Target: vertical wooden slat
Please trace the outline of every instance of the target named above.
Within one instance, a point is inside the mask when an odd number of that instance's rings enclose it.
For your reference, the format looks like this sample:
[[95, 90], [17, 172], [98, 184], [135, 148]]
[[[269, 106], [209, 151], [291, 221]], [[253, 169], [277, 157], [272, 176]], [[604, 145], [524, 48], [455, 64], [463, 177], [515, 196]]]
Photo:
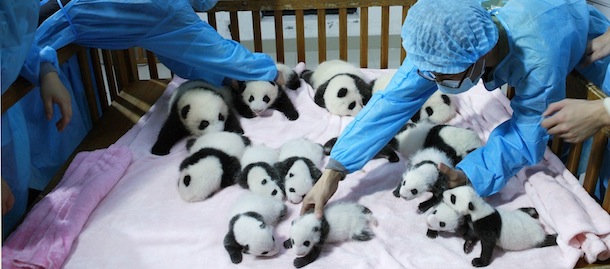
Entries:
[[146, 55], [149, 73], [151, 79], [159, 79], [156, 57], [151, 51], [146, 51]]
[[515, 94], [515, 89], [514, 87], [509, 85], [507, 88], [507, 97], [509, 100], [513, 98]]
[[318, 9], [317, 11], [318, 31], [318, 63], [320, 63], [326, 61], [327, 56], [326, 54], [327, 50], [326, 45], [326, 13], [324, 9]]
[[[610, 188], [606, 188], [606, 195], [604, 197], [604, 201], [602, 202], [602, 206], [610, 215]], [[606, 178], [605, 180], [610, 180], [610, 178]]]
[[261, 52], [263, 51], [262, 46], [262, 42], [261, 21], [261, 15], [260, 11], [252, 11], [253, 28], [254, 46], [254, 51], [257, 52]]
[[103, 76], [101, 66], [101, 61], [99, 55], [99, 49], [91, 48], [89, 50], [92, 64], [93, 72], [96, 83], [98, 97], [100, 101], [100, 105], [101, 107], [102, 113], [109, 107], [108, 98], [106, 88], [103, 80]]
[[85, 92], [87, 102], [92, 120], [94, 123], [98, 121], [100, 117], [99, 111], [96, 100], [96, 94], [93, 88], [93, 84], [89, 67], [88, 59], [87, 54], [84, 48], [77, 51], [77, 57], [81, 74], [82, 81]]
[[[403, 6], [402, 8], [401, 25], [405, 21], [409, 7], [410, 6]], [[406, 57], [406, 52], [404, 48], [401, 43], [400, 50], [401, 50], [400, 57], [400, 63], [402, 63]]]
[[128, 79], [130, 83], [132, 83], [136, 81], [139, 81], [139, 78], [137, 66], [137, 61], [135, 56], [136, 54], [135, 48], [129, 48], [129, 49], [125, 51], [125, 56], [126, 62], [128, 69]]
[[340, 8], [339, 11], [339, 44], [340, 48], [339, 51], [340, 55], [339, 56], [341, 60], [347, 61], [348, 59], [348, 48], [347, 27], [347, 9], [345, 8]]
[[305, 38], [304, 29], [304, 14], [303, 10], [296, 10], [295, 12], [296, 26], [296, 31], [297, 53], [297, 62], [305, 62], [306, 60]]
[[239, 20], [236, 11], [231, 11], [230, 14], [230, 28], [232, 39], [236, 41], [236, 42], [240, 42], [239, 24]]
[[383, 6], [381, 10], [381, 33], [380, 56], [380, 69], [388, 69], [389, 55], [389, 6]]
[[118, 85], [118, 90], [119, 92], [123, 90], [129, 83], [127, 65], [125, 61], [124, 53], [124, 49], [119, 51], [112, 51], [114, 65], [113, 66], [117, 77]]
[[563, 148], [563, 140], [558, 136], [553, 136], [550, 149], [555, 155], [560, 156], [561, 153]]
[[115, 74], [113, 66], [114, 66], [112, 56], [112, 52], [109, 50], [102, 50], [102, 55], [104, 63], [104, 68], [107, 79], [111, 101], [116, 99], [118, 94], [116, 74]]
[[361, 7], [360, 10], [360, 68], [367, 68], [368, 66], [368, 11], [368, 7]]
[[584, 179], [583, 185], [585, 189], [590, 195], [594, 195], [595, 187], [597, 181], [599, 177], [601, 166], [603, 160], [603, 156], [604, 150], [608, 141], [607, 136], [602, 132], [597, 132], [593, 137], [593, 141], [591, 147], [591, 151], [589, 156], [588, 163]]
[[275, 28], [276, 46], [276, 58], [278, 62], [286, 63], [285, 62], [284, 46], [283, 37], [283, 30], [282, 11], [280, 10], [275, 10], [274, 13]]
[[566, 167], [571, 173], [577, 177], [579, 162], [580, 164], [580, 158], [583, 146], [583, 145], [582, 141], [581, 143], [576, 143], [571, 145], [570, 147], [568, 159], [566, 163]]
[[217, 25], [216, 12], [207, 12], [208, 19], [208, 23], [215, 29], [217, 30]]

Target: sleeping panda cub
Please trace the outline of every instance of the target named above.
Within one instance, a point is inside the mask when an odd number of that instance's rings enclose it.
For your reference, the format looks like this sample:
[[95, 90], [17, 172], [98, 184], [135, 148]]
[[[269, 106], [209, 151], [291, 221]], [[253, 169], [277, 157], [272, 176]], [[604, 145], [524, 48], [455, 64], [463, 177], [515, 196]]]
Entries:
[[327, 206], [324, 211], [324, 215], [322, 219], [317, 219], [314, 213], [310, 212], [293, 220], [290, 231], [290, 238], [284, 242], [284, 248], [293, 248], [298, 257], [294, 261], [294, 267], [299, 268], [311, 263], [316, 260], [319, 256], [325, 243], [332, 243], [341, 242], [349, 240], [366, 241], [374, 238], [374, 233], [369, 226], [370, 224], [377, 225], [377, 222], [368, 208], [359, 204], [351, 202], [346, 202], [342, 203], [337, 203]]
[[483, 145], [483, 142], [478, 135], [478, 134], [471, 129], [448, 125], [436, 125], [429, 130], [423, 145], [424, 148], [429, 147], [434, 147], [446, 153], [453, 161], [454, 165], [461, 161], [467, 154], [475, 150]]
[[[236, 111], [245, 118], [254, 118], [270, 108], [275, 109], [283, 113], [291, 121], [298, 119], [299, 115], [291, 100], [286, 93], [283, 86], [271, 81], [248, 81], [244, 82], [239, 82], [239, 88], [233, 91], [234, 95], [233, 98]], [[297, 87], [292, 89], [296, 89], [301, 84], [297, 74], [293, 70], [282, 64], [277, 64], [279, 70], [281, 70], [288, 87]]]
[[446, 191], [443, 195], [443, 201], [463, 216], [469, 216], [471, 222], [474, 235], [481, 241], [482, 248], [480, 257], [473, 259], [472, 264], [477, 267], [490, 265], [493, 252], [495, 246], [512, 251], [543, 247], [552, 246], [557, 244], [556, 240], [557, 234], [547, 235], [538, 220], [536, 220], [537, 212], [532, 208], [513, 210], [496, 209], [481, 198], [471, 186], [460, 186]]
[[304, 80], [311, 85], [315, 92], [314, 100], [317, 105], [326, 109], [332, 114], [340, 116], [355, 116], [369, 100], [372, 94], [372, 87], [360, 69], [350, 63], [340, 60], [331, 60], [321, 63], [314, 71], [306, 70], [300, 75]]
[[278, 161], [274, 166], [279, 172], [282, 179], [287, 200], [294, 204], [300, 203], [322, 174], [319, 167], [323, 157], [323, 149], [321, 145], [306, 139], [302, 138], [288, 141], [281, 146]]
[[204, 81], [198, 80], [192, 80], [184, 83], [175, 90], [170, 99], [169, 107], [170, 109], [168, 117], [161, 128], [156, 141], [151, 150], [154, 155], [165, 155], [169, 154], [170, 150], [179, 140], [188, 136], [192, 136], [197, 137], [205, 134], [223, 131], [228, 131], [242, 134], [244, 133], [238, 120], [231, 110], [228, 104], [231, 104], [230, 90], [227, 88], [218, 88]]
[[256, 145], [247, 147], [241, 159], [241, 170], [236, 177], [240, 186], [246, 189], [250, 189], [252, 192], [273, 197], [278, 200], [283, 201], [285, 197], [283, 186], [283, 181], [279, 172], [273, 165], [278, 161], [278, 151], [264, 145]]
[[180, 165], [179, 169], [180, 173], [178, 184], [178, 191], [182, 199], [188, 202], [195, 202], [204, 200], [220, 189], [235, 184], [235, 178], [237, 171], [240, 171], [240, 160], [246, 147], [250, 140], [242, 136], [242, 135], [230, 132], [220, 132], [218, 133], [211, 133], [189, 141], [187, 144], [190, 154]]
[[274, 228], [280, 220], [286, 216], [287, 212], [287, 207], [282, 202], [268, 196], [250, 193], [241, 196], [232, 209], [230, 216], [229, 230], [224, 238], [224, 246], [228, 253], [232, 262], [236, 264], [242, 262], [242, 254], [250, 254], [256, 256], [273, 256], [279, 252], [279, 248], [275, 241], [274, 232]]

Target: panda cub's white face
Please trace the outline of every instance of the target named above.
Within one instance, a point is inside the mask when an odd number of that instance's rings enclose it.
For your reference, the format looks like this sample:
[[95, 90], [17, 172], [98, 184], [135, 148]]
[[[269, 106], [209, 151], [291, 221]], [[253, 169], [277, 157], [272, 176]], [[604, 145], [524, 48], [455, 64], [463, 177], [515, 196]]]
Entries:
[[313, 182], [308, 165], [302, 160], [299, 160], [294, 162], [292, 166], [288, 171], [285, 177], [285, 188], [286, 196], [287, 200], [294, 204], [297, 204], [301, 202], [305, 196], [313, 186]]
[[457, 230], [460, 224], [460, 221], [462, 217], [460, 213], [453, 209], [448, 205], [444, 202], [440, 202], [426, 217], [426, 220], [428, 228], [437, 231], [448, 231], [453, 232]]
[[241, 95], [243, 100], [250, 108], [257, 115], [268, 109], [275, 101], [277, 98], [279, 93], [279, 89], [277, 84], [273, 82], [267, 81], [249, 81], [245, 83], [245, 88]]
[[258, 194], [270, 196], [280, 201], [283, 201], [285, 197], [281, 189], [276, 182], [272, 177], [266, 170], [261, 167], [254, 167], [248, 171], [247, 179], [249, 188], [253, 192]]
[[410, 200], [414, 198], [419, 196], [425, 192], [429, 190], [436, 181], [438, 177], [438, 169], [434, 166], [437, 164], [424, 164], [416, 168], [404, 172], [399, 193], [405, 199]]
[[354, 116], [362, 109], [363, 105], [362, 97], [353, 78], [346, 74], [337, 76], [330, 81], [324, 93], [324, 104], [331, 114], [342, 116]]
[[208, 133], [221, 132], [225, 127], [225, 123], [228, 117], [229, 109], [222, 97], [208, 90], [192, 90], [184, 93], [184, 94], [178, 101], [177, 106], [178, 112], [183, 123], [192, 135], [197, 136], [201, 136]]
[[215, 157], [210, 156], [203, 159], [192, 165], [191, 165], [180, 171], [180, 174], [178, 184], [178, 191], [182, 199], [187, 202], [194, 202], [203, 201], [219, 189], [221, 185], [221, 180], [223, 172], [221, 162]]
[[290, 232], [292, 247], [296, 253], [297, 256], [304, 256], [308, 254], [311, 250], [314, 245], [321, 241], [321, 221], [316, 219], [315, 215], [312, 213], [310, 213], [293, 220]]

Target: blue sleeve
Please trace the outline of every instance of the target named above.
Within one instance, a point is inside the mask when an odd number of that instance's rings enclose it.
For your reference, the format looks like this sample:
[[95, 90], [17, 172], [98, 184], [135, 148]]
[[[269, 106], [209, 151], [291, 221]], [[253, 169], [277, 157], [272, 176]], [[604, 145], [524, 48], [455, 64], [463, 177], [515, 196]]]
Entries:
[[234, 79], [244, 81], [254, 80], [273, 81], [277, 74], [277, 68], [273, 59], [264, 53], [253, 53], [237, 42], [221, 37], [216, 30], [193, 13], [194, 18], [185, 18], [185, 14], [180, 14], [181, 18], [169, 21], [170, 25], [165, 25], [155, 31], [163, 34], [148, 37], [143, 40], [141, 46], [155, 53], [164, 64], [176, 74], [181, 77], [189, 79], [204, 79], [214, 84], [219, 85], [225, 76]]
[[409, 61], [405, 59], [402, 65], [396, 73], [385, 90], [375, 93], [364, 108], [360, 111], [342, 133], [333, 148], [329, 158], [339, 163], [350, 173], [361, 169], [374, 155], [378, 153], [423, 104], [437, 88], [435, 83], [424, 79], [418, 75], [416, 67]]
[[510, 102], [513, 113], [510, 119], [502, 123], [492, 131], [485, 145], [467, 155], [456, 167], [464, 171], [479, 195], [488, 196], [500, 191], [511, 177], [517, 174], [523, 167], [533, 165], [541, 161], [545, 151], [549, 137], [544, 128], [540, 124], [542, 118], [541, 114], [550, 103], [563, 99], [565, 95], [565, 72], [552, 72], [549, 66], [532, 70], [528, 77], [524, 78], [515, 88], [517, 93]]

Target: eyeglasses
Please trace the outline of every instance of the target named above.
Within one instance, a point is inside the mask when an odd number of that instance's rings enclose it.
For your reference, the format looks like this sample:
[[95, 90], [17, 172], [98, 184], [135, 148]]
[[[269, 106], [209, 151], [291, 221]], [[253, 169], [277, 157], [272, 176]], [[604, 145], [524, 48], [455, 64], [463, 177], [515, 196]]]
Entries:
[[418, 69], [417, 71], [420, 76], [427, 80], [435, 82], [443, 86], [456, 89], [460, 87], [465, 78], [472, 75], [474, 68], [472, 68], [474, 64], [470, 66], [469, 66], [467, 70], [464, 71], [464, 73], [463, 77], [459, 80], [450, 80], [448, 79], [440, 81], [437, 80], [437, 76], [433, 73], [429, 71], [422, 71]]

